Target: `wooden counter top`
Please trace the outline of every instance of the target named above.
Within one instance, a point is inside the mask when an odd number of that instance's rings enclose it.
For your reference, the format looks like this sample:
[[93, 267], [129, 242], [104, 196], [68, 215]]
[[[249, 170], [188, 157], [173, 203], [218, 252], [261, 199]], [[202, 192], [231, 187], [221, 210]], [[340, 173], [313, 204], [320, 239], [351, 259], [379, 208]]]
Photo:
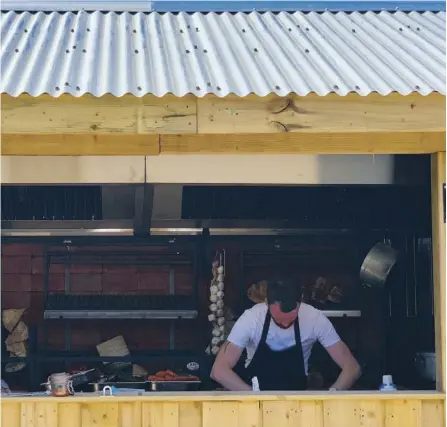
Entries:
[[35, 397], [31, 396], [15, 397], [1, 396], [8, 402], [24, 402], [22, 401], [45, 402], [72, 403], [99, 402], [103, 403], [111, 400], [121, 402], [149, 402], [153, 401], [174, 402], [192, 402], [215, 401], [230, 402], [273, 401], [311, 401], [319, 400], [323, 401], [330, 400], [394, 400], [399, 399], [412, 400], [445, 400], [445, 394], [433, 391], [400, 391], [392, 392], [370, 391], [340, 391], [336, 392], [322, 391], [296, 392], [285, 392], [278, 394], [273, 394], [269, 392], [259, 392], [255, 393], [251, 392], [147, 392], [142, 395], [124, 395], [104, 396], [97, 393], [78, 393], [74, 396], [59, 398], [50, 396], [46, 397], [42, 396]]
[[95, 394], [78, 394], [72, 397], [61, 398], [45, 397], [5, 397], [1, 399], [2, 425], [9, 427], [445, 427], [445, 395], [440, 393], [419, 391], [386, 393], [377, 391], [365, 392], [350, 392], [311, 392], [274, 394], [266, 393], [198, 392], [172, 393], [148, 393], [143, 396], [102, 397]]

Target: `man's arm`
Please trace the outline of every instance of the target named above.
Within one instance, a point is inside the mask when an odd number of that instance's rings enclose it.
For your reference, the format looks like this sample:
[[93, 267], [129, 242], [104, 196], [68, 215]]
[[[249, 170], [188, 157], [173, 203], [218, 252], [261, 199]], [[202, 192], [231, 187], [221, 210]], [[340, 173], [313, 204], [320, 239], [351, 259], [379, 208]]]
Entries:
[[211, 371], [211, 378], [222, 385], [225, 389], [232, 391], [251, 391], [252, 387], [245, 383], [233, 370], [234, 367], [239, 360], [243, 349], [228, 341], [226, 341], [223, 345], [218, 354]]
[[340, 340], [326, 349], [331, 357], [342, 370], [339, 376], [335, 382], [331, 387], [337, 390], [345, 390], [350, 388], [357, 380], [361, 374], [361, 370], [360, 366], [345, 343]]

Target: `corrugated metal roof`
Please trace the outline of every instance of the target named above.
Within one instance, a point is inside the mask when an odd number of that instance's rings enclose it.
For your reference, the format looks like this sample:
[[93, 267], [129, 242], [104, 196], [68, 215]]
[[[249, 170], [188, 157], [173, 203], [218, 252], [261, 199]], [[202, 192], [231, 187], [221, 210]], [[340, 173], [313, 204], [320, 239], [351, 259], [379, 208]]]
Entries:
[[16, 96], [25, 92], [35, 96], [46, 93], [56, 96], [67, 93], [77, 96], [89, 93], [99, 97], [109, 92], [118, 97], [128, 93], [140, 96], [150, 93], [160, 97], [170, 92], [180, 97], [190, 92], [201, 97], [211, 92], [221, 97], [233, 92], [241, 97], [253, 92], [261, 97], [273, 92], [283, 97], [291, 92], [303, 95], [313, 92], [323, 96], [333, 91], [343, 96], [353, 91], [365, 96], [374, 91], [384, 95], [393, 92], [408, 94], [415, 91], [425, 95], [434, 91], [445, 94], [446, 63], [445, 12], [348, 13], [285, 13], [190, 14], [126, 13], [22, 13], [8, 12], [1, 15], [1, 92]]
[[357, 11], [379, 11], [383, 10], [394, 11], [446, 11], [446, 1], [428, 0], [409, 1], [401, 0], [217, 0], [128, 0], [36, 0], [2, 0], [1, 9], [5, 11], [94, 11], [149, 12], [153, 11], [162, 12], [179, 12], [183, 11], [192, 12], [231, 12], [274, 11], [342, 11], [346, 12]]

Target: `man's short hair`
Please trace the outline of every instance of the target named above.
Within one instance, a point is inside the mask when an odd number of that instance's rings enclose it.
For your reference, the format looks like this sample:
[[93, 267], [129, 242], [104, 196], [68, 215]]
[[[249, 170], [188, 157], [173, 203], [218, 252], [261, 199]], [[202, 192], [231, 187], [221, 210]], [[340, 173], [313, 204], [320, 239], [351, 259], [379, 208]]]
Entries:
[[298, 301], [299, 303], [301, 298], [298, 285], [294, 281], [281, 279], [268, 280], [267, 297], [268, 304], [278, 304], [280, 308], [283, 313], [287, 313], [295, 309]]

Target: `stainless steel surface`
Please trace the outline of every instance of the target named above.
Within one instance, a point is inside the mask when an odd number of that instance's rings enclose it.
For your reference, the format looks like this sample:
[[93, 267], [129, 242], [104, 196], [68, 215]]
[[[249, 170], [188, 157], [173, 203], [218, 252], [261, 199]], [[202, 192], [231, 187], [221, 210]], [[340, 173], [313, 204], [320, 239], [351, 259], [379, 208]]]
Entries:
[[104, 388], [109, 387], [114, 387], [118, 389], [123, 389], [130, 390], [128, 389], [139, 390], [149, 390], [149, 384], [146, 382], [97, 382], [93, 383], [89, 383], [88, 386], [89, 391], [95, 392], [99, 392], [104, 390]]
[[199, 381], [153, 381], [149, 382], [150, 386], [150, 390], [155, 392], [160, 391], [195, 391], [200, 388], [201, 382]]
[[359, 310], [322, 310], [323, 314], [327, 317], [338, 317], [336, 318], [343, 317], [361, 317], [361, 311]]
[[[33, 13], [2, 12], [1, 25], [2, 44], [0, 92], [16, 97], [24, 93], [36, 97], [46, 93], [56, 98], [65, 93], [78, 97], [89, 94], [99, 98], [107, 93], [120, 97], [129, 93], [139, 97], [149, 93], [159, 97], [171, 93], [179, 97], [191, 94], [201, 97], [211, 93], [221, 97], [233, 94], [243, 97], [253, 93], [261, 97], [273, 93], [283, 97], [293, 93], [303, 96], [313, 93], [323, 96], [333, 92], [343, 96], [353, 92], [365, 96], [374, 92], [385, 95], [395, 92], [404, 95], [415, 92], [427, 95], [433, 92], [446, 93], [446, 66], [445, 13], [388, 11], [359, 13], [304, 12], [228, 13], [129, 13], [101, 12]], [[126, 73], [121, 72], [125, 63]], [[158, 62], [164, 67], [155, 67]]]
[[436, 381], [436, 354], [433, 352], [424, 352], [420, 353], [417, 353], [415, 357], [415, 366], [420, 376], [427, 380], [432, 381]]
[[362, 264], [360, 271], [360, 279], [363, 285], [380, 288], [384, 286], [389, 274], [397, 261], [398, 251], [384, 242], [379, 242], [370, 250]]
[[195, 319], [199, 313], [194, 310], [139, 310], [127, 311], [101, 310], [44, 310], [44, 319]]
[[[236, 220], [188, 220], [175, 219], [171, 220], [152, 220], [151, 235], [175, 236], [180, 235], [200, 235], [205, 227], [209, 230], [211, 235], [218, 236], [235, 236], [239, 235], [260, 236], [314, 235], [337, 235], [352, 234], [353, 230], [345, 229], [335, 229], [327, 230], [298, 228], [292, 221]], [[52, 236], [72, 237], [81, 236], [133, 236], [133, 220], [116, 220], [74, 221], [70, 220], [64, 221], [54, 221], [2, 221], [2, 228], [1, 232], [3, 237]]]

